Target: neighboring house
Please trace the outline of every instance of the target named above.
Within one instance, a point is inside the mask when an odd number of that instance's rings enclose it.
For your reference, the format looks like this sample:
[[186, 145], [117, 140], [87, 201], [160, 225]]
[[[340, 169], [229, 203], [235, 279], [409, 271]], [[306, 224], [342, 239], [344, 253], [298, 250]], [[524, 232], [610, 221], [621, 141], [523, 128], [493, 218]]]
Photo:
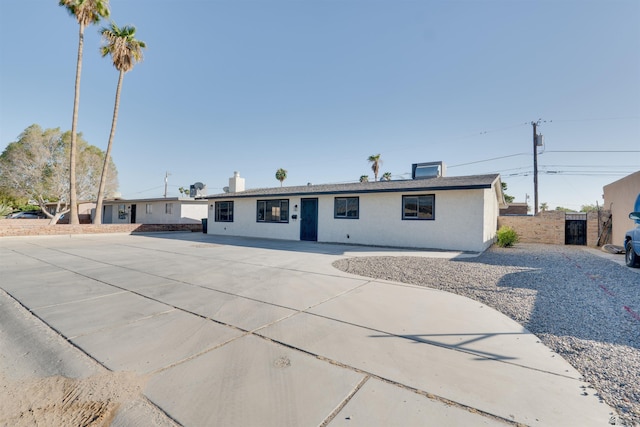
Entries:
[[508, 204], [505, 208], [500, 208], [499, 215], [528, 215], [529, 208], [527, 203], [521, 202], [513, 202]]
[[201, 223], [202, 219], [207, 217], [207, 200], [200, 199], [182, 198], [172, 198], [135, 199], [127, 200], [122, 199], [106, 200], [103, 203], [103, 224], [110, 224], [135, 223], [142, 224], [190, 224]]
[[[91, 222], [96, 205], [96, 202], [90, 201], [78, 201], [78, 214], [79, 220], [81, 224], [87, 224], [91, 223]], [[55, 214], [57, 203], [47, 203], [46, 206], [47, 210], [53, 215]], [[63, 218], [58, 221], [58, 223], [68, 223], [69, 217], [68, 212]]]
[[635, 222], [629, 218], [629, 214], [633, 211], [635, 201], [640, 193], [640, 170], [634, 173], [603, 187], [604, 199], [604, 208], [611, 211], [612, 219], [612, 236], [611, 243], [615, 245], [623, 245], [624, 241], [625, 232], [636, 227]]
[[[493, 243], [496, 232], [499, 208], [505, 205], [499, 174], [452, 177], [435, 177], [408, 180], [266, 188], [244, 191], [244, 181], [236, 172], [230, 182], [228, 193], [207, 196], [209, 202], [208, 233], [212, 234], [381, 246], [472, 251], [477, 252], [483, 251]], [[236, 180], [243, 180], [239, 186]]]

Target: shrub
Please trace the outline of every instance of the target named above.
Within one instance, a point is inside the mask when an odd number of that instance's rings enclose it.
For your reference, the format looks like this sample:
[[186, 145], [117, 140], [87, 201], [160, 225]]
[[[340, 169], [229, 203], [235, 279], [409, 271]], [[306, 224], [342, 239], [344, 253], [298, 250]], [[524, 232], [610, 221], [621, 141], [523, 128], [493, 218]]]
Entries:
[[514, 245], [514, 244], [518, 242], [518, 236], [515, 230], [508, 226], [502, 226], [497, 232], [497, 242], [498, 246], [503, 247], [510, 247]]
[[0, 217], [3, 217], [13, 212], [13, 208], [7, 204], [1, 203], [0, 204]]

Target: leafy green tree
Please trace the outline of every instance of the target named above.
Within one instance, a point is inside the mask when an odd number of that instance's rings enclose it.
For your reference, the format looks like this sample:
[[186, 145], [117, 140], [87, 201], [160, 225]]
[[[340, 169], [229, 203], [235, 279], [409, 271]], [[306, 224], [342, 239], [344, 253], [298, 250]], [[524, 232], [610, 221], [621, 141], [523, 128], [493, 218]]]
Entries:
[[280, 182], [282, 188], [283, 182], [287, 177], [287, 172], [285, 169], [281, 168], [280, 168], [276, 171], [275, 176], [275, 178]]
[[96, 224], [101, 224], [102, 220], [102, 210], [105, 186], [107, 181], [108, 165], [110, 159], [117, 122], [121, 91], [124, 74], [133, 69], [134, 65], [142, 60], [142, 49], [146, 48], [146, 44], [142, 41], [135, 39], [136, 28], [132, 26], [126, 26], [119, 28], [116, 24], [112, 22], [110, 28], [101, 28], [101, 33], [104, 43], [100, 50], [103, 57], [110, 55], [114, 66], [119, 72], [119, 76], [116, 91], [114, 108], [110, 133], [98, 192], [94, 222]]
[[503, 193], [505, 200], [508, 203], [512, 203], [516, 197], [508, 195], [506, 193], [508, 187], [506, 182], [501, 182], [501, 185]]
[[381, 180], [386, 181], [390, 181], [392, 177], [392, 174], [390, 172], [386, 172], [382, 175]]
[[361, 183], [365, 182], [369, 182], [369, 179], [368, 175], [362, 175], [359, 180]]
[[[19, 137], [18, 141], [10, 143], [0, 156], [0, 182], [18, 198], [35, 201], [43, 212], [51, 219], [51, 223], [56, 223], [60, 215], [71, 211], [69, 180], [68, 172], [70, 159], [69, 154], [71, 137], [70, 132], [61, 132], [59, 128], [43, 130], [40, 126], [34, 124], [26, 129]], [[76, 183], [78, 194], [83, 200], [94, 200], [97, 190], [105, 154], [97, 147], [90, 145], [78, 134], [77, 138], [78, 158], [78, 179]], [[111, 191], [117, 189], [117, 173], [114, 163], [110, 162], [109, 182], [106, 187]], [[46, 203], [57, 203], [53, 214], [48, 211]]]
[[[84, 38], [84, 32], [86, 27], [93, 24], [97, 24], [102, 18], [106, 18], [110, 15], [108, 0], [60, 0], [59, 5], [65, 7], [71, 16], [75, 18], [79, 25], [79, 37], [76, 70], [74, 103], [73, 110], [71, 136], [70, 148], [69, 175], [69, 190], [70, 198], [69, 202], [71, 206], [76, 207], [77, 203], [76, 173], [77, 137], [77, 126], [80, 95], [80, 87]], [[75, 208], [70, 210], [69, 224], [79, 224], [79, 220], [77, 209]]]
[[559, 206], [558, 205], [555, 209], [556, 211], [569, 212], [574, 212], [574, 210], [572, 209]]
[[[18, 210], [18, 206], [24, 205], [28, 203], [28, 199], [20, 196], [8, 185], [8, 181], [4, 179], [0, 179], [0, 204], [6, 206], [10, 207], [12, 211]], [[0, 170], [0, 177], [1, 175], [1, 168]]]
[[598, 210], [598, 206], [593, 204], [589, 205], [582, 205], [580, 211], [581, 212], [586, 212], [584, 213], [593, 212], [597, 212]]
[[548, 210], [548, 204], [545, 202], [544, 202], [540, 204], [540, 210], [543, 211], [543, 212]]
[[381, 155], [379, 154], [375, 154], [377, 155], [373, 155], [369, 156], [367, 160], [371, 163], [371, 168], [374, 173], [374, 181], [378, 181], [378, 176], [379, 168], [382, 163]]

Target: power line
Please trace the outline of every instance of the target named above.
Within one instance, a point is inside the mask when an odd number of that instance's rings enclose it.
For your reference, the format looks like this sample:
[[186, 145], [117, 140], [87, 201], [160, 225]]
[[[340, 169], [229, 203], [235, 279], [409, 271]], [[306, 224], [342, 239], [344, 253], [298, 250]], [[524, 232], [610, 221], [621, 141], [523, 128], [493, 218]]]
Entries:
[[625, 172], [618, 170], [594, 171], [589, 170], [583, 171], [574, 171], [552, 170], [546, 170], [541, 172], [546, 174], [567, 175], [574, 175], [589, 176], [612, 175], [626, 175], [630, 172]]
[[555, 122], [583, 122], [598, 121], [619, 120], [629, 120], [633, 119], [635, 120], [640, 119], [640, 116], [629, 116], [627, 117], [619, 117], [601, 118], [579, 119], [567, 119], [555, 120]]
[[635, 168], [639, 166], [637, 165], [556, 165], [547, 164], [540, 166], [543, 167], [587, 167], [602, 168], [606, 167], [611, 168]]
[[[545, 153], [640, 153], [640, 150], [546, 150]], [[518, 153], [503, 156], [486, 159], [470, 162], [454, 165], [447, 166], [447, 168], [451, 168], [475, 164], [497, 160], [513, 157], [525, 155], [529, 155], [529, 153]], [[575, 167], [600, 167], [602, 166], [596, 165], [583, 165]], [[622, 167], [636, 167], [636, 165], [631, 165], [629, 166], [619, 166]], [[568, 165], [565, 167], [574, 167]]]
[[155, 190], [159, 188], [161, 188], [164, 186], [158, 186], [144, 190], [130, 193], [133, 194], [138, 194], [150, 191]]
[[447, 168], [451, 168], [460, 166], [464, 166], [474, 164], [486, 162], [496, 160], [513, 157], [525, 155], [528, 155], [528, 153], [517, 153], [519, 154], [514, 154], [503, 156], [487, 159], [471, 162], [456, 165], [448, 166], [447, 167]]
[[640, 153], [640, 150], [546, 150], [546, 153]]
[[[617, 170], [613, 171], [564, 171], [560, 170], [556, 171], [552, 170], [553, 171], [540, 170], [539, 174], [559, 176], [589, 176], [593, 177], [598, 176], [625, 176], [634, 171], [621, 171]], [[517, 177], [523, 177], [532, 175], [533, 171], [529, 170], [527, 171], [510, 173], [506, 174], [501, 173], [502, 178]]]

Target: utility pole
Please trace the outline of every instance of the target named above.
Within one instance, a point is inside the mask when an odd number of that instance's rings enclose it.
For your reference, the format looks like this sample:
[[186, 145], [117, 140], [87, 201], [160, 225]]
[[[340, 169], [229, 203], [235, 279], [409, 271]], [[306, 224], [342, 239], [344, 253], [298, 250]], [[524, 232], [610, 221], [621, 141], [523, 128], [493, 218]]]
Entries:
[[[538, 121], [532, 121], [531, 124], [533, 127], [533, 142], [534, 176], [534, 214], [538, 214], [538, 174], [537, 155], [538, 157], [537, 146], [544, 146], [543, 136], [537, 134], [537, 126], [544, 122], [546, 124], [547, 120], [538, 119]], [[550, 119], [549, 122], [553, 122]]]
[[168, 178], [171, 174], [167, 171], [165, 174], [165, 179], [164, 194], [164, 198], [167, 198], [167, 192], [168, 182]]
[[537, 126], [540, 120], [537, 122], [531, 122], [533, 129], [533, 162], [534, 172], [533, 170], [534, 178], [534, 215], [538, 215], [538, 179], [537, 156]]

